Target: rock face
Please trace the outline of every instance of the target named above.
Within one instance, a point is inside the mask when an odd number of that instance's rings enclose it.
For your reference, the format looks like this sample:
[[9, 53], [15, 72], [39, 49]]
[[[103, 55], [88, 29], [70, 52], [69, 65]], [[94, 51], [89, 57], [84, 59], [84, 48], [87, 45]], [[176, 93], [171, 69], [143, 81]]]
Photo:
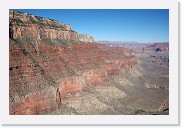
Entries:
[[38, 43], [41, 40], [56, 40], [60, 42], [58, 43], [72, 43], [77, 42], [79, 41], [78, 34], [78, 33], [72, 30], [70, 25], [66, 24], [53, 20], [52, 20], [45, 18], [39, 17], [25, 13], [18, 12], [13, 10], [10, 10], [9, 19], [10, 17], [10, 34], [9, 34], [11, 39], [24, 39], [29, 40], [34, 39], [35, 42], [35, 39]]
[[69, 44], [72, 43], [76, 43], [80, 41], [82, 42], [89, 43], [93, 43], [94, 41], [93, 37], [89, 35], [83, 34], [81, 34], [77, 35], [79, 34], [70, 28], [72, 27], [68, 24], [64, 24], [60, 22], [53, 20], [45, 18], [39, 17], [25, 13], [18, 12], [13, 10], [10, 10], [9, 19], [10, 17], [10, 32], [9, 34], [11, 39], [25, 39], [29, 40], [32, 38], [38, 42], [41, 40], [56, 40], [60, 42], [58, 43], [65, 43]]
[[[10, 10], [10, 25], [9, 52], [9, 112], [11, 115], [38, 114], [132, 114], [136, 111], [138, 114], [138, 108], [142, 108], [142, 112], [152, 106], [151, 111], [159, 108], [161, 104], [153, 105], [154, 101], [159, 104], [163, 96], [158, 96], [156, 101], [156, 95], [163, 94], [160, 90], [154, 93], [152, 90], [146, 91], [145, 82], [147, 87], [152, 84], [149, 80], [145, 78], [136, 70], [138, 62], [134, 52], [135, 51], [120, 47], [108, 47], [104, 44], [93, 43], [94, 39], [90, 36], [86, 35], [78, 35], [78, 33], [71, 29], [70, 25], [68, 25], [52, 20], [31, 15]], [[138, 97], [145, 97], [145, 100], [138, 99]], [[168, 72], [161, 72], [162, 74], [166, 74]], [[136, 82], [140, 86], [135, 86]], [[129, 95], [125, 100], [123, 98]], [[143, 103], [142, 106], [137, 103]], [[154, 100], [150, 98], [154, 96]], [[146, 93], [146, 96], [142, 95]]]
[[68, 99], [70, 94], [79, 93], [85, 92], [90, 86], [109, 85], [109, 77], [117, 75], [121, 75], [121, 71], [129, 69], [137, 63], [136, 58], [132, 57], [126, 57], [121, 51], [125, 50], [122, 48], [115, 49], [115, 54], [111, 50], [103, 45], [97, 44], [74, 44], [70, 47], [64, 46], [53, 46], [46, 43], [48, 42], [40, 41], [38, 48], [39, 50], [34, 49], [33, 45], [29, 44], [25, 42], [18, 43], [15, 41], [10, 39], [10, 64], [9, 68], [10, 76], [10, 114], [40, 114], [50, 112], [57, 109], [60, 103]]
[[92, 36], [85, 34], [79, 34], [78, 36], [80, 41], [89, 43], [93, 43], [94, 42], [94, 38]]
[[[111, 49], [102, 44], [93, 43], [93, 37], [86, 35], [79, 35], [71, 29], [70, 25], [66, 25], [62, 23], [52, 20], [10, 10], [10, 40], [9, 55], [10, 59], [9, 68], [10, 94], [10, 114], [45, 114], [58, 109], [61, 103], [67, 100], [76, 93], [83, 94], [89, 91], [91, 86], [109, 85], [110, 77], [116, 75], [121, 75], [121, 71], [129, 69], [137, 63], [135, 56], [125, 56], [122, 52], [131, 52], [126, 49], [120, 48]], [[80, 40], [86, 43], [74, 43]], [[68, 48], [69, 43], [71, 44]], [[85, 42], [90, 42], [89, 44]]]

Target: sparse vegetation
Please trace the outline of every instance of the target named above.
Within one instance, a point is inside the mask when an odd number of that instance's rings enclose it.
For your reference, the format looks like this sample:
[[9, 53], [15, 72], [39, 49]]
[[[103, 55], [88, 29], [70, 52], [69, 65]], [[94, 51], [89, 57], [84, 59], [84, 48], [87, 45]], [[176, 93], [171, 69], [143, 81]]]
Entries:
[[140, 114], [146, 111], [139, 109], [138, 109], [133, 113], [136, 115]]
[[15, 43], [19, 45], [20, 48], [25, 49], [26, 49], [26, 45], [27, 43], [32, 45], [32, 47], [36, 50], [34, 51], [38, 51], [38, 47], [39, 41], [35, 39], [31, 38], [26, 38], [22, 39], [14, 39]]
[[25, 23], [20, 19], [11, 19], [11, 22], [15, 22], [17, 25], [21, 26], [25, 26]]
[[64, 28], [64, 27], [57, 24], [53, 24], [49, 26], [52, 26], [50, 27], [57, 28]]
[[41, 60], [45, 60], [46, 58], [42, 52], [39, 52], [39, 56]]
[[50, 76], [46, 75], [44, 74], [46, 73], [43, 74], [45, 79], [49, 82], [55, 84], [56, 84], [55, 80]]
[[68, 72], [70, 75], [71, 76], [75, 74], [75, 72], [72, 68], [71, 69], [68, 65], [67, 68], [66, 68]]
[[68, 106], [65, 104], [61, 104], [60, 107], [60, 109], [66, 109], [68, 111], [77, 115], [81, 115], [72, 107]]
[[31, 44], [32, 46], [35, 50], [36, 51], [38, 51], [38, 48], [39, 40], [32, 38], [25, 38], [25, 40], [24, 38], [25, 42]]
[[[36, 24], [42, 26], [49, 26], [55, 28], [65, 28], [61, 25], [59, 25], [54, 23], [50, 24], [48, 23], [44, 23], [42, 19], [38, 17], [35, 16], [37, 20], [33, 19], [33, 17], [30, 17], [30, 21], [34, 24]], [[52, 19], [51, 21], [53, 21]], [[50, 20], [50, 19], [49, 18], [49, 20]]]
[[40, 26], [45, 26], [46, 24], [42, 22], [41, 22], [38, 20], [34, 20], [33, 17], [30, 16], [30, 20], [33, 24], [42, 25]]
[[[15, 40], [16, 43], [22, 48], [23, 52], [24, 55], [29, 57], [35, 65], [35, 66], [40, 68], [40, 71], [44, 78], [44, 79], [50, 83], [52, 83], [50, 84], [54, 87], [56, 83], [54, 79], [50, 76], [45, 74], [43, 68], [39, 65], [37, 61], [32, 55], [26, 48], [26, 42], [25, 44], [24, 40]], [[32, 41], [33, 43], [33, 39], [27, 38], [26, 40]]]
[[42, 40], [46, 43], [50, 45], [57, 46], [66, 45], [64, 46], [69, 46], [70, 45], [70, 41], [69, 40], [65, 40], [61, 39], [63, 40], [59, 39], [52, 39], [42, 38]]
[[72, 40], [72, 43], [75, 44], [81, 44], [83, 42]]
[[22, 43], [22, 40], [18, 39], [14, 39], [15, 43], [19, 45], [20, 48], [25, 49], [25, 45], [23, 41]]

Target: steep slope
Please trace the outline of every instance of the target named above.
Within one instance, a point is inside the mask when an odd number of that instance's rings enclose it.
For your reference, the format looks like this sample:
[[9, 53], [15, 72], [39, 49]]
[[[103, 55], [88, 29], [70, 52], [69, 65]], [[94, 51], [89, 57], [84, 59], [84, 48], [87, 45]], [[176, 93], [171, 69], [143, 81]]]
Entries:
[[[78, 33], [72, 30], [70, 26], [53, 20], [38, 17], [24, 13], [17, 12], [10, 10], [10, 44], [9, 48], [10, 60], [9, 66], [10, 78], [9, 77], [10, 85], [10, 114], [38, 114], [46, 112], [50, 112], [57, 109], [59, 105], [73, 93], [82, 93], [90, 91], [90, 86], [105, 85], [109, 85], [109, 75], [115, 75], [120, 74], [120, 71], [131, 67], [136, 64], [136, 59], [132, 56], [125, 56], [122, 52], [132, 52], [122, 48], [111, 49], [99, 44], [94, 43], [92, 44], [85, 43], [79, 40]], [[89, 35], [85, 38], [89, 41]], [[93, 42], [93, 38], [91, 37], [91, 42]]]

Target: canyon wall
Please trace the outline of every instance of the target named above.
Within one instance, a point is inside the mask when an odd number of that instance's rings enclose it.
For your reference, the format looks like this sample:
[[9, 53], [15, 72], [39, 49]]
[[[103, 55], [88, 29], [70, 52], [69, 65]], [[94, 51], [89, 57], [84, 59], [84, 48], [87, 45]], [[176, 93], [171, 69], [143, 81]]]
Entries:
[[79, 41], [87, 43], [86, 42], [92, 43], [95, 40], [89, 35], [81, 34], [77, 35], [79, 34], [73, 30], [69, 24], [64, 24], [55, 20], [52, 20], [47, 18], [39, 17], [25, 13], [18, 12], [13, 10], [10, 10], [9, 16], [10, 20], [10, 38], [15, 39], [24, 39], [29, 40], [33, 38], [35, 40], [37, 40], [37, 42], [41, 40], [55, 40], [60, 43], [78, 43]]
[[[73, 31], [69, 25], [66, 25], [57, 21], [52, 20], [10, 10], [10, 22], [9, 57], [9, 90], [10, 114], [45, 114], [59, 108], [59, 106], [63, 101], [68, 100], [70, 96], [79, 93], [87, 92], [89, 87], [103, 85], [110, 85], [110, 79], [114, 76], [118, 76], [122, 77], [124, 71], [132, 69], [137, 64], [137, 60], [133, 55], [127, 56], [123, 53], [131, 53], [132, 51], [122, 48], [109, 48], [102, 44], [92, 43], [74, 43], [80, 40], [77, 32]], [[86, 39], [82, 42], [93, 42], [93, 39]]]

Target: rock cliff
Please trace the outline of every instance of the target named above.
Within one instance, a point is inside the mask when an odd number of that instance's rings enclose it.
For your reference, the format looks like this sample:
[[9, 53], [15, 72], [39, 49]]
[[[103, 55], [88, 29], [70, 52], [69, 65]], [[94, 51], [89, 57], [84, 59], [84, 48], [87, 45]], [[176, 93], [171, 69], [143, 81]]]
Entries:
[[40, 42], [40, 40], [54, 40], [59, 41], [59, 44], [63, 43], [67, 43], [67, 44], [71, 43], [75, 43], [79, 41], [78, 34], [78, 33], [72, 30], [70, 25], [66, 24], [53, 20], [45, 18], [39, 17], [25, 13], [18, 12], [13, 10], [10, 10], [9, 18], [10, 20], [10, 29], [9, 34], [11, 39], [23, 39], [30, 42], [32, 41], [30, 40]]
[[[97, 93], [93, 88], [99, 86], [114, 86], [112, 80], [123, 76], [126, 71], [132, 69], [137, 63], [135, 56], [131, 54], [133, 51], [122, 48], [111, 48], [107, 47], [103, 44], [91, 43], [82, 43], [85, 42], [93, 42], [93, 38], [87, 35], [78, 36], [78, 33], [71, 29], [70, 25], [66, 25], [57, 21], [52, 20], [10, 10], [10, 25], [9, 23], [10, 30], [9, 53], [9, 92], [10, 114], [48, 114], [60, 108], [61, 105], [76, 96], [84, 95], [88, 93], [94, 94]], [[123, 53], [128, 53], [127, 56]], [[71, 108], [68, 108], [71, 112]]]
[[78, 36], [80, 41], [84, 42], [93, 43], [94, 42], [94, 38], [91, 36], [87, 34], [79, 34]]

